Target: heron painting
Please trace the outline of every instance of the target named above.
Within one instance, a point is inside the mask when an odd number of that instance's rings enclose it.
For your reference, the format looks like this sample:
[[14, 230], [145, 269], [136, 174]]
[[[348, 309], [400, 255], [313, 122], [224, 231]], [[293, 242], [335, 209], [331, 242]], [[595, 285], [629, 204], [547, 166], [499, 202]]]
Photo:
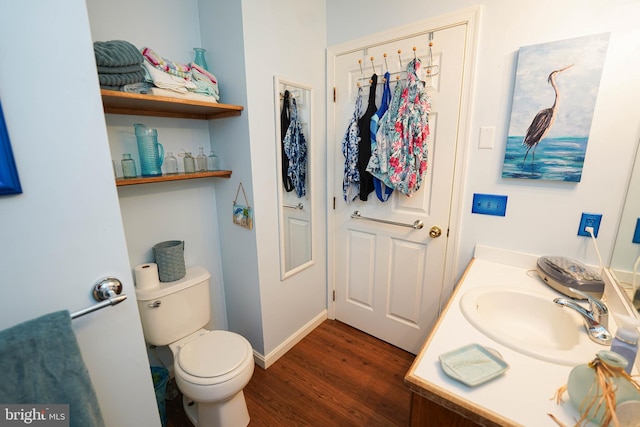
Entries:
[[514, 91], [502, 177], [577, 182], [581, 180], [582, 172], [596, 100], [610, 34], [588, 36], [519, 48]]

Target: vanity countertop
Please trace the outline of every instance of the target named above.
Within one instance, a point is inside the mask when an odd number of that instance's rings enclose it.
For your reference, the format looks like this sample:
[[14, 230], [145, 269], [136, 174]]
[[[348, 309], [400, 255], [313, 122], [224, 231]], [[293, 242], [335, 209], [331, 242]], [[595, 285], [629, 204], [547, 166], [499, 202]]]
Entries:
[[[487, 337], [467, 321], [460, 309], [460, 298], [468, 290], [484, 286], [501, 286], [532, 291], [551, 300], [562, 295], [544, 284], [535, 273], [536, 256], [477, 246], [474, 257], [449, 302], [406, 376], [405, 381], [413, 392], [455, 412], [470, 414], [480, 423], [490, 425], [550, 427], [559, 425], [547, 414], [552, 414], [565, 425], [574, 425], [579, 415], [568, 400], [565, 392], [563, 404], [556, 404], [554, 397], [557, 389], [565, 384], [572, 367], [546, 362], [517, 352]], [[503, 374], [485, 383], [473, 387], [467, 386], [447, 376], [441, 368], [439, 355], [473, 343], [496, 350], [509, 365], [509, 369]], [[618, 293], [607, 288], [605, 298], [612, 312], [620, 312]], [[594, 343], [594, 353], [585, 356], [584, 363], [592, 360], [597, 351], [610, 349]], [[609, 322], [611, 334], [615, 333], [615, 322], [612, 315]]]

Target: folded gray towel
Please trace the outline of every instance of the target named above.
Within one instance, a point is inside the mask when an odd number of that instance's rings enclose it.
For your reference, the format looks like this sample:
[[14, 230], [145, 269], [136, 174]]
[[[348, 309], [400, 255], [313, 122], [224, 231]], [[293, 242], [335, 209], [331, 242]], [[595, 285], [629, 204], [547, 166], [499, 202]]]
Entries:
[[145, 74], [143, 70], [138, 71], [140, 72], [127, 73], [113, 74], [98, 74], [99, 81], [101, 85], [114, 86], [121, 86], [134, 83], [143, 82]]
[[94, 42], [94, 52], [96, 60], [96, 64], [99, 66], [116, 67], [137, 64], [141, 64], [143, 61], [143, 57], [139, 50], [132, 44], [123, 40], [112, 40], [114, 41], [100, 42], [101, 41]]
[[93, 387], [79, 349], [75, 334], [71, 327], [70, 313], [66, 310], [52, 313], [20, 324], [0, 332], [0, 371], [3, 375], [0, 384], [0, 402], [10, 404], [69, 404], [70, 427], [104, 427], [104, 423]]
[[101, 66], [97, 66], [97, 70], [99, 74], [118, 74], [136, 72], [143, 71], [143, 67], [139, 63], [134, 65], [123, 66], [111, 67]]

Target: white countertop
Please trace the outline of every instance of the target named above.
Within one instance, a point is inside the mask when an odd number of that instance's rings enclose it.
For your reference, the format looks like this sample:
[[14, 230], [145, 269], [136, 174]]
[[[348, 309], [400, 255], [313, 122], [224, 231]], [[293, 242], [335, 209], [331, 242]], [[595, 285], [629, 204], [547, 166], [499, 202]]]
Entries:
[[[548, 296], [550, 300], [562, 295], [544, 284], [535, 274], [536, 256], [511, 252], [478, 246], [471, 265], [423, 349], [418, 355], [407, 377], [409, 383], [426, 382], [456, 396], [484, 412], [492, 412], [516, 425], [537, 427], [558, 426], [547, 414], [551, 413], [566, 425], [573, 425], [580, 416], [564, 395], [565, 403], [558, 405], [554, 398], [557, 389], [565, 384], [572, 367], [542, 361], [515, 351], [485, 336], [466, 320], [459, 307], [460, 298], [468, 290], [484, 286], [502, 286], [533, 291], [542, 296]], [[510, 367], [503, 375], [474, 387], [469, 387], [447, 376], [441, 368], [438, 356], [471, 343], [475, 343], [497, 350]], [[585, 355], [583, 363], [587, 363], [601, 350], [608, 350], [609, 347], [593, 343], [593, 353]], [[615, 322], [610, 315], [610, 332], [615, 334]], [[582, 322], [580, 316], [576, 313], [577, 318]]]

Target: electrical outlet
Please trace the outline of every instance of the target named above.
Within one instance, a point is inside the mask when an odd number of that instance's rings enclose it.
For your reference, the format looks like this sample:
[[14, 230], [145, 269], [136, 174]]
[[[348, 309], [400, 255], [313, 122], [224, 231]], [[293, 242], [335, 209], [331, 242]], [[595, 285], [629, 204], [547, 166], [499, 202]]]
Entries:
[[474, 193], [473, 200], [472, 213], [500, 216], [505, 216], [506, 212], [507, 196], [502, 195], [480, 194]]
[[597, 237], [602, 217], [602, 214], [592, 214], [582, 213], [580, 224], [578, 231], [578, 236], [582, 236], [591, 237], [590, 233], [586, 231], [586, 227], [592, 227], [593, 231], [594, 237]]
[[636, 224], [634, 235], [632, 241], [632, 243], [640, 244], [640, 218], [638, 218]]

